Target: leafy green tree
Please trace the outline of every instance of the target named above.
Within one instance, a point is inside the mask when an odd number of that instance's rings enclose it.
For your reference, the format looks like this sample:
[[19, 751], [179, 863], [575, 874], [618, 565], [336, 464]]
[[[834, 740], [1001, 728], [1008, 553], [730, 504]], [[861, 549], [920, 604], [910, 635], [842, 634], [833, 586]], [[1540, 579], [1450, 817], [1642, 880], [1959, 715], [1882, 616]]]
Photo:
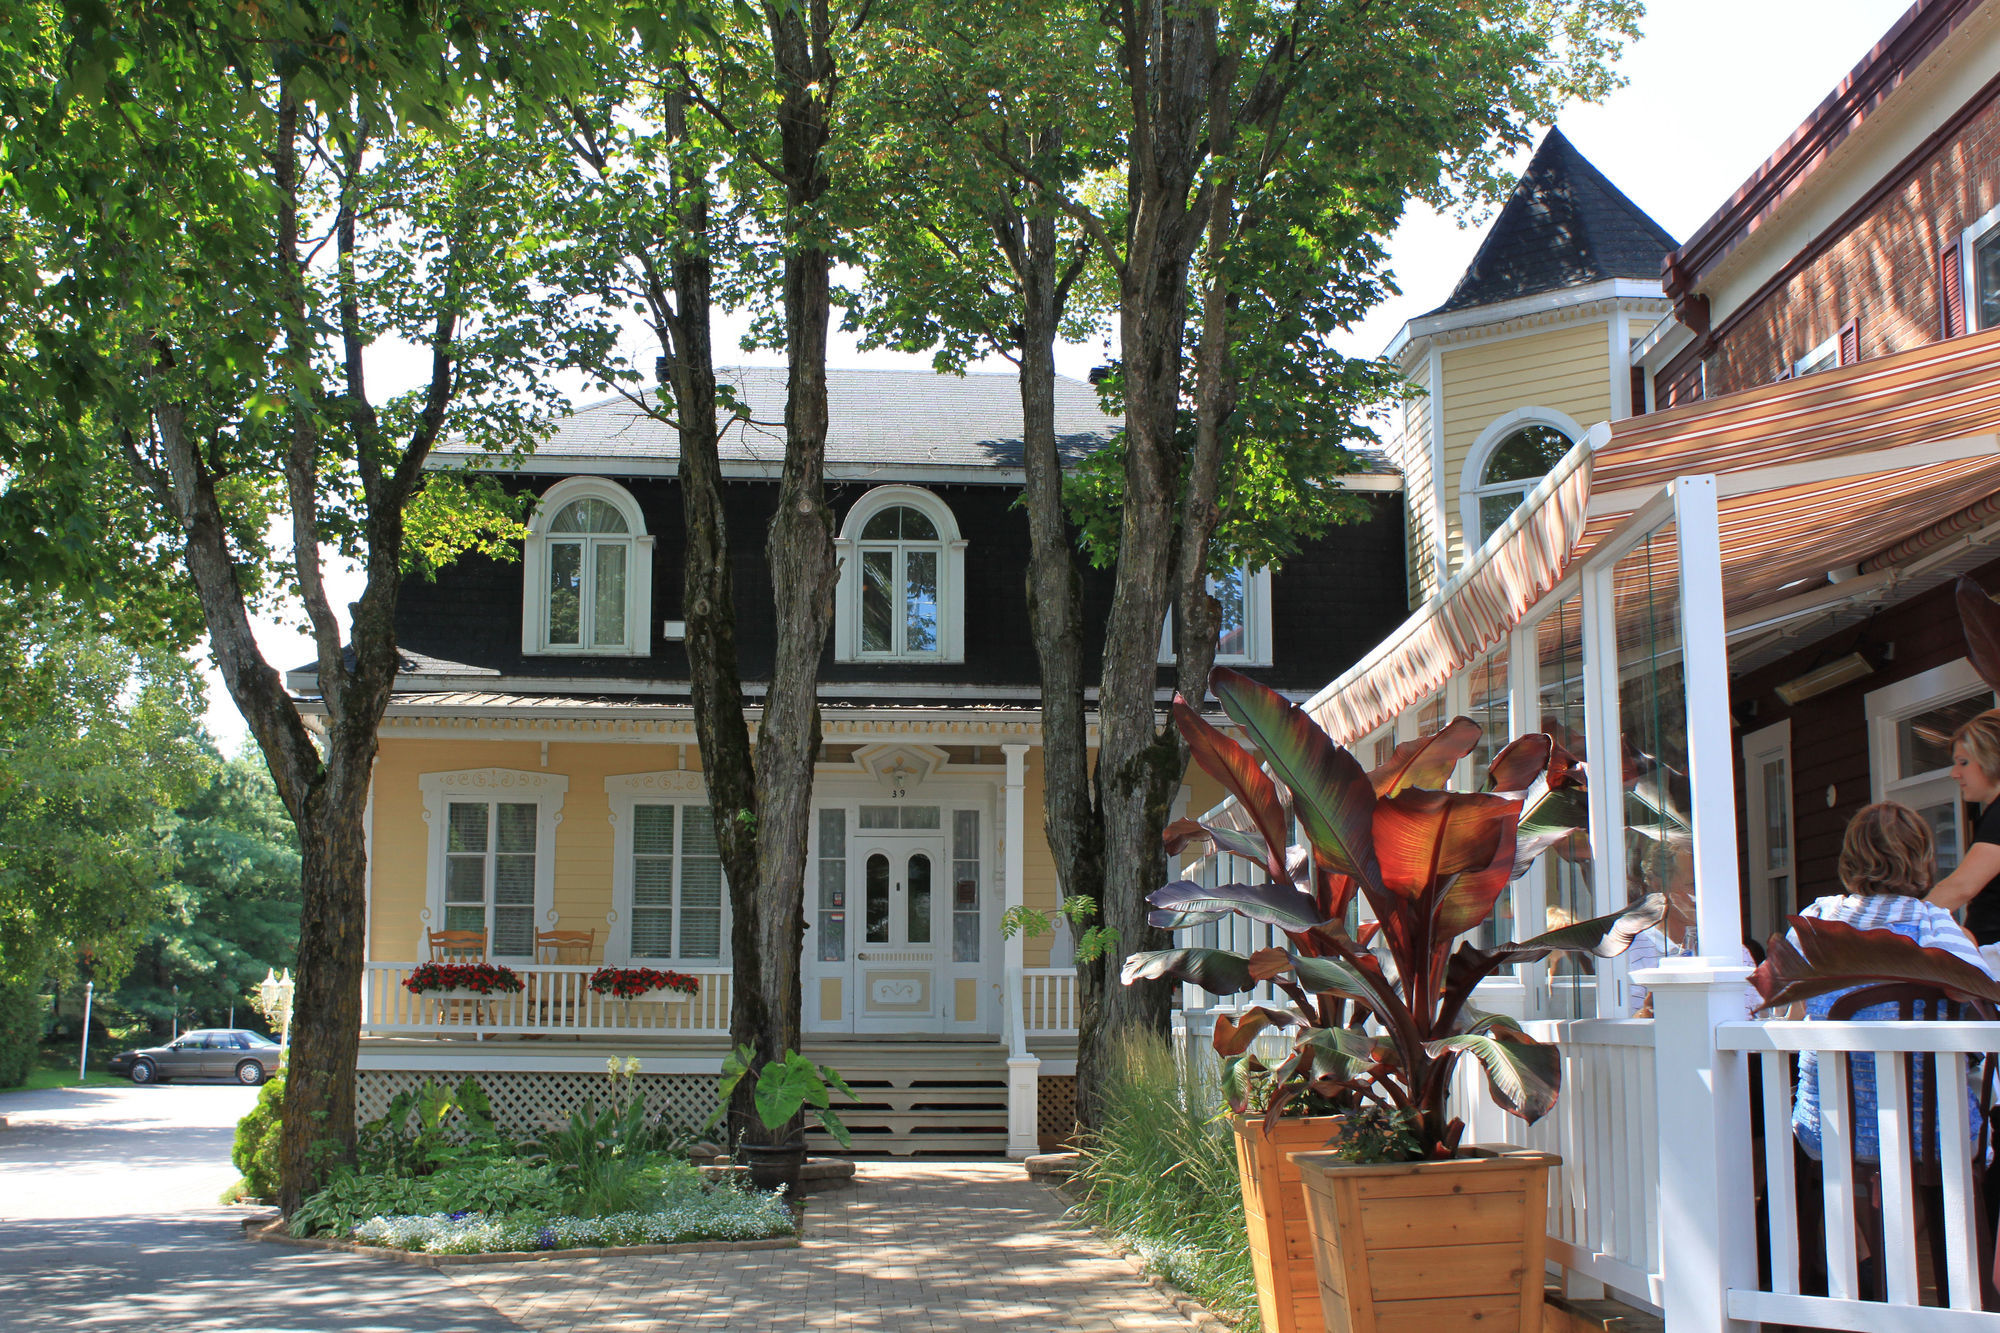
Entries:
[[161, 887], [173, 863], [171, 811], [196, 790], [212, 761], [195, 719], [201, 706], [200, 682], [191, 664], [169, 648], [136, 650], [97, 629], [73, 603], [38, 595], [0, 597], [0, 1008], [0, 1085], [21, 1080], [42, 1027], [42, 992], [47, 981], [80, 977], [113, 987], [127, 973], [151, 923], [166, 905]]
[[[906, 5], [885, 20], [910, 42], [884, 80], [883, 114], [945, 179], [921, 228], [887, 232], [898, 264], [930, 275], [926, 289], [977, 297], [938, 306], [931, 321], [948, 353], [968, 338], [1019, 349], [1028, 432], [1028, 505], [1034, 550], [1029, 597], [1043, 673], [1048, 822], [1064, 894], [1100, 897], [1105, 925], [1128, 948], [1158, 947], [1143, 897], [1165, 873], [1160, 835], [1188, 757], [1178, 737], [1156, 724], [1157, 650], [1167, 609], [1173, 609], [1177, 688], [1202, 698], [1220, 617], [1206, 575], [1240, 557], [1276, 559], [1343, 510], [1326, 481], [1350, 465], [1347, 447], [1368, 437], [1361, 415], [1395, 384], [1388, 369], [1339, 356], [1331, 338], [1388, 289], [1380, 242], [1410, 199], [1493, 198], [1505, 155], [1569, 98], [1600, 96], [1611, 84], [1608, 63], [1637, 20], [1632, 0], [1450, 0], [1182, 3], [1148, 0], [1101, 6], [1034, 0], [1017, 5]], [[1038, 430], [1035, 406], [1053, 369], [1040, 344], [1056, 332], [1049, 296], [1063, 287], [1056, 219], [1079, 234], [1114, 295], [1118, 356], [1111, 388], [1124, 412], [1124, 437], [1066, 488], [1094, 557], [1118, 569], [1100, 674], [1099, 744], [1093, 769], [1083, 748], [1069, 560], [1053, 441]], [[1118, 949], [1079, 964], [1084, 1008], [1078, 1087], [1086, 1118], [1112, 1035], [1121, 1027], [1165, 1025], [1166, 987], [1112, 985]], [[924, 329], [899, 297], [877, 301], [906, 346]]]
[[235, 1009], [240, 1026], [257, 1026], [246, 998], [268, 971], [295, 967], [299, 920], [299, 858], [296, 832], [259, 757], [245, 754], [211, 767], [201, 788], [171, 819], [167, 842], [174, 872], [161, 889], [162, 910], [135, 953], [133, 967], [107, 1005], [108, 1016], [124, 1016], [147, 1024], [156, 1036], [166, 1036], [178, 1009], [182, 1025], [221, 1026]]
[[[0, 375], [13, 389], [0, 436], [0, 468], [36, 482], [7, 521], [44, 534], [25, 576], [97, 586], [129, 569], [170, 571], [195, 597], [225, 686], [244, 715], [300, 839], [302, 913], [280, 1202], [289, 1212], [352, 1147], [365, 891], [363, 817], [379, 724], [397, 668], [394, 614], [407, 554], [406, 509], [422, 494], [429, 451], [447, 433], [500, 451], [528, 445], [559, 400], [550, 377], [579, 362], [578, 330], [535, 276], [549, 241], [533, 190], [536, 145], [508, 119], [514, 91], [595, 76], [573, 58], [608, 12], [590, 1], [539, 7], [465, 0], [418, 5], [180, 0], [124, 7], [29, 0], [0, 9], [0, 247]], [[321, 726], [315, 731], [250, 632], [252, 610], [287, 602], [312, 631]], [[369, 350], [389, 340], [417, 348], [426, 366], [414, 388], [384, 387], [369, 378]], [[343, 625], [322, 577], [332, 555], [358, 562], [366, 583]]]

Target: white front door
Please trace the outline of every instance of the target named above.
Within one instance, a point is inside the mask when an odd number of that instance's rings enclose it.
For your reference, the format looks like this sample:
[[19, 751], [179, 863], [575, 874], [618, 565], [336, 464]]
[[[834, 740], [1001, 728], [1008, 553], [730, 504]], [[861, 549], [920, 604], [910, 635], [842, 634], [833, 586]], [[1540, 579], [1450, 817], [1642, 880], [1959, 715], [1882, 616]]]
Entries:
[[853, 985], [849, 993], [856, 997], [855, 1030], [861, 1032], [941, 1032], [944, 1017], [939, 984], [939, 909], [947, 876], [942, 834], [864, 831], [857, 836], [849, 862], [856, 933], [853, 950]]

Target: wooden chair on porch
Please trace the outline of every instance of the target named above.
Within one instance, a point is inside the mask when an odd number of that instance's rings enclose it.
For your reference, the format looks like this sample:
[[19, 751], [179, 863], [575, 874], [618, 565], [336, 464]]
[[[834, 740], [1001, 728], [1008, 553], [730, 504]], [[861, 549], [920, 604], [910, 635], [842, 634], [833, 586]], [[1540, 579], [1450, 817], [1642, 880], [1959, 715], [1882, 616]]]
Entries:
[[[428, 930], [429, 962], [444, 964], [473, 964], [487, 962], [487, 936], [484, 930]], [[441, 998], [436, 1001], [438, 1007], [436, 1021], [442, 1025], [449, 1020], [458, 1021], [468, 1011], [475, 1027], [484, 1016], [481, 1001], [457, 998]]]
[[[1919, 1053], [1893, 1057], [1907, 1060], [1905, 1085], [1913, 1102], [1920, 1100], [1911, 1128], [1909, 1166], [1916, 1197], [1919, 1232], [1927, 1241], [1932, 1283], [1942, 1304], [1948, 1288], [1943, 1189], [1943, 1155], [1961, 1150], [1940, 1140], [1937, 1053]], [[1865, 1008], [1893, 1004], [1899, 1021], [1990, 1021], [1994, 1014], [1984, 1006], [1955, 1001], [1933, 987], [1897, 983], [1860, 988], [1838, 998], [1829, 1010], [1828, 1021], [1851, 1021]], [[1995, 1088], [1995, 1060], [1989, 1056], [1981, 1062], [1976, 1094], [1980, 1126], [1971, 1146], [1971, 1210], [1978, 1227], [1978, 1260], [1984, 1309], [2000, 1309], [1994, 1286], [1994, 1236], [1985, 1201]], [[1882, 1300], [1886, 1246], [1880, 1184], [1881, 1164], [1856, 1160], [1853, 1168], [1862, 1204], [1857, 1217], [1869, 1249], [1861, 1261], [1863, 1293]], [[1850, 1125], [1857, 1123], [1852, 1075], [1847, 1086]]]
[[[587, 996], [587, 978], [577, 973], [538, 973], [534, 980], [540, 992], [536, 998], [542, 1024], [565, 1027], [574, 1026], [581, 1015]], [[596, 930], [550, 930], [536, 932], [535, 959], [538, 965], [586, 966], [600, 961], [596, 956]]]

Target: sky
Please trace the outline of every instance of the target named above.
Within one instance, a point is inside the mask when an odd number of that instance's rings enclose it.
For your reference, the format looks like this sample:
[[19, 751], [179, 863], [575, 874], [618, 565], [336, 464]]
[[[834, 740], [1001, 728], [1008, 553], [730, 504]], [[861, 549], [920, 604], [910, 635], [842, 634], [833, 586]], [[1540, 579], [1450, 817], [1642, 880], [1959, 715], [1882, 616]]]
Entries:
[[[1678, 239], [1686, 238], [1764, 161], [1909, 6], [1909, 0], [1651, 0], [1639, 41], [1629, 46], [1617, 66], [1628, 82], [1600, 104], [1571, 106], [1557, 124], [1585, 157]], [[1352, 354], [1378, 354], [1407, 320], [1442, 303], [1471, 259], [1490, 217], [1467, 219], [1416, 206], [1390, 240], [1390, 265], [1403, 295], [1382, 304], [1352, 330], [1344, 349]], [[857, 349], [853, 337], [835, 330], [830, 339], [829, 365], [838, 368], [928, 368], [928, 357]], [[309, 639], [292, 624], [261, 618], [256, 625], [260, 647], [281, 671], [312, 658]], [[226, 753], [240, 747], [246, 728], [211, 666], [207, 725]], [[724, 364], [783, 364], [781, 353], [730, 353], [749, 322], [719, 314], [715, 342]], [[408, 384], [415, 374], [406, 349], [384, 349], [369, 365], [372, 384]], [[1107, 356], [1101, 343], [1058, 348], [1057, 371], [1080, 379]], [[352, 571], [333, 569], [327, 579], [337, 608], [359, 593]], [[999, 360], [977, 369], [1011, 370]], [[1513, 165], [1522, 168], [1530, 154], [1524, 151]]]

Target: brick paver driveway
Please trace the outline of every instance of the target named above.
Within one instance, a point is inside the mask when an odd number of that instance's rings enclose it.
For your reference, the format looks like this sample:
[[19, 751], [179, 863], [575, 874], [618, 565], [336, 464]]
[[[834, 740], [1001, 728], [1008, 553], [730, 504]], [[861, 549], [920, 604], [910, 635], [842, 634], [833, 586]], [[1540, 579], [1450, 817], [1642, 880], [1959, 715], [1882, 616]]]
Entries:
[[452, 1280], [531, 1333], [574, 1333], [703, 1330], [758, 1333], [820, 1328], [926, 1333], [1006, 1328], [1015, 1333], [1188, 1333], [1189, 1323], [1092, 1237], [1063, 1223], [1061, 1201], [1026, 1179], [1017, 1163], [872, 1161], [860, 1164], [858, 1185], [812, 1196], [804, 1243], [798, 1249], [453, 1268]]

